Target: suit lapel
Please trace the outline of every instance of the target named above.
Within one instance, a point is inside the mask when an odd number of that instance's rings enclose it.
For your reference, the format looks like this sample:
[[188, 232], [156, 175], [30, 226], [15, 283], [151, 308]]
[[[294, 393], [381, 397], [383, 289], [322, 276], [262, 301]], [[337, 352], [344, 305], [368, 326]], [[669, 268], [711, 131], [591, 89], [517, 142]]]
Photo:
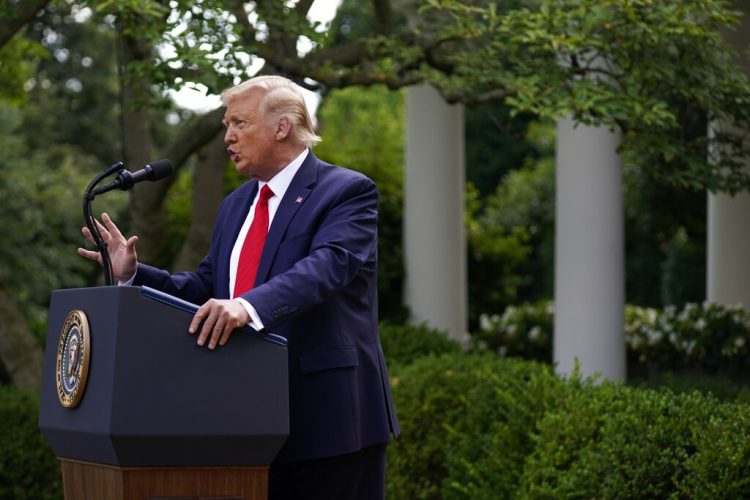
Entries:
[[230, 239], [228, 242], [233, 248], [243, 224], [248, 216], [251, 205], [256, 195], [258, 188], [258, 180], [252, 180], [248, 183], [251, 185], [244, 195], [238, 198], [235, 206], [230, 213], [233, 214], [233, 219], [230, 226]]
[[275, 214], [268, 233], [256, 276], [255, 287], [267, 281], [269, 272], [280, 243], [293, 216], [307, 198], [317, 178], [317, 167], [318, 161], [311, 151], [293, 178]]
[[[218, 269], [218, 276], [222, 276], [222, 281], [217, 282], [217, 290], [222, 291], [223, 295], [231, 296], [229, 289], [229, 280], [231, 255], [243, 224], [247, 218], [252, 202], [258, 190], [258, 180], [252, 180], [248, 182], [248, 188], [243, 190], [243, 194], [235, 199], [232, 206], [228, 208], [228, 218], [226, 225], [227, 233], [220, 243], [221, 249], [217, 254], [221, 260]], [[218, 292], [214, 291], [220, 299]]]

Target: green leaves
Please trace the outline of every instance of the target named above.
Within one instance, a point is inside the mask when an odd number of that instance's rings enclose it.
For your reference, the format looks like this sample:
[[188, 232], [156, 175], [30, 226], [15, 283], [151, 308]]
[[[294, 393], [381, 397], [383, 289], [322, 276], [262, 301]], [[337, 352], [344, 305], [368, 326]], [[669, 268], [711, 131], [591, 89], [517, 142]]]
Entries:
[[[0, 217], [0, 281], [11, 289], [38, 334], [44, 330], [50, 290], [84, 286], [100, 268], [77, 255], [75, 249], [84, 243], [80, 231], [83, 221], [81, 209], [81, 197], [96, 161], [70, 146], [49, 144], [41, 151], [29, 150], [20, 132], [21, 114], [16, 110], [0, 104], [0, 148], [3, 152], [0, 162], [0, 197], [3, 201], [3, 210]], [[108, 198], [106, 208], [110, 212], [123, 206], [126, 198], [114, 193]]]
[[24, 85], [35, 69], [38, 61], [48, 56], [44, 48], [39, 44], [21, 37], [16, 37], [0, 48], [0, 99], [16, 105], [24, 103], [27, 97]]
[[[660, 2], [641, 0], [543, 0], [523, 7], [503, 4], [504, 12], [496, 5], [467, 9], [463, 3], [453, 0], [434, 0], [429, 7], [456, 21], [443, 27], [441, 35], [463, 41], [450, 58], [455, 70], [442, 85], [448, 89], [461, 88], [464, 101], [482, 100], [484, 95], [501, 90], [507, 94], [505, 102], [519, 112], [530, 112], [553, 120], [570, 115], [581, 124], [618, 128], [627, 134], [622, 147], [641, 160], [641, 167], [674, 184], [693, 188], [735, 192], [750, 186], [738, 159], [750, 152], [739, 133], [727, 133], [723, 137], [707, 138], [708, 118], [732, 124], [739, 130], [750, 129], [750, 85], [739, 67], [732, 62], [733, 50], [723, 41], [719, 31], [738, 25], [738, 16], [721, 0]], [[724, 148], [720, 158], [708, 159], [708, 146]]]
[[37, 427], [39, 404], [38, 396], [19, 389], [12, 385], [0, 386], [0, 431], [4, 437], [0, 444], [0, 498], [11, 498], [19, 500], [57, 500], [62, 498], [63, 490], [61, 482], [60, 465]]
[[[318, 23], [310, 22], [299, 8], [282, 2], [248, 3], [229, 0], [175, 0], [166, 5], [155, 0], [90, 0], [100, 13], [114, 14], [123, 30], [150, 42], [154, 53], [129, 69], [133, 78], [172, 88], [198, 81], [215, 92], [255, 72], [260, 57], [274, 70], [315, 80], [331, 88], [384, 82], [391, 88], [426, 80], [440, 88], [450, 101], [475, 102], [502, 99], [517, 113], [531, 113], [552, 120], [572, 116], [578, 123], [621, 129], [625, 134], [622, 150], [650, 174], [678, 186], [734, 193], [750, 185], [740, 160], [750, 149], [737, 131], [709, 138], [706, 130], [710, 119], [732, 124], [738, 130], [750, 129], [750, 83], [733, 61], [733, 50], [722, 40], [721, 31], [738, 26], [739, 16], [722, 0], [656, 2], [647, 0], [555, 0], [488, 2], [471, 2], [464, 0], [426, 0], [411, 16], [414, 29], [374, 33], [364, 30], [341, 46], [329, 47], [336, 39]], [[723, 152], [709, 159], [709, 147]]]

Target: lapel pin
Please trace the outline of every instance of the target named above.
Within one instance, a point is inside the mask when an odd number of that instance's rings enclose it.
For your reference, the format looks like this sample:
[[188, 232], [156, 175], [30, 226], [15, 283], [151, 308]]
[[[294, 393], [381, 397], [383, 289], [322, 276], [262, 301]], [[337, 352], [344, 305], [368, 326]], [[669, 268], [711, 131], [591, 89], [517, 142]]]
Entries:
[[302, 203], [303, 199], [302, 197], [297, 197], [295, 201], [298, 204]]

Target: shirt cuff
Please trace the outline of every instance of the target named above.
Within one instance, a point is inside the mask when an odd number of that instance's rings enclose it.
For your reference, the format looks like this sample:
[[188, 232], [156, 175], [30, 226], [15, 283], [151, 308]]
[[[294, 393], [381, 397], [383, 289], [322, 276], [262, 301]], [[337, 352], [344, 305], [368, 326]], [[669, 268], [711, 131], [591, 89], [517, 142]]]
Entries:
[[240, 297], [237, 297], [233, 300], [236, 300], [241, 303], [248, 313], [250, 317], [249, 325], [257, 331], [263, 331], [264, 327], [263, 323], [254, 307], [248, 302], [244, 299]]
[[137, 273], [137, 268], [136, 271], [132, 277], [129, 280], [125, 281], [118, 280], [118, 286], [131, 286], [134, 281], [135, 277]]

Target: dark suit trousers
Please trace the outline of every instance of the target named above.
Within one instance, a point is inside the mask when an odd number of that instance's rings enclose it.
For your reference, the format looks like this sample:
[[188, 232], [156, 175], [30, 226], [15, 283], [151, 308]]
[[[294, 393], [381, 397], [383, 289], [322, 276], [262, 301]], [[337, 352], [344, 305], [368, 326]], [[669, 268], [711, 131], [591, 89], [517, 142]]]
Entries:
[[367, 447], [355, 453], [320, 459], [290, 463], [272, 463], [269, 473], [269, 500], [384, 500], [385, 494], [386, 443]]

